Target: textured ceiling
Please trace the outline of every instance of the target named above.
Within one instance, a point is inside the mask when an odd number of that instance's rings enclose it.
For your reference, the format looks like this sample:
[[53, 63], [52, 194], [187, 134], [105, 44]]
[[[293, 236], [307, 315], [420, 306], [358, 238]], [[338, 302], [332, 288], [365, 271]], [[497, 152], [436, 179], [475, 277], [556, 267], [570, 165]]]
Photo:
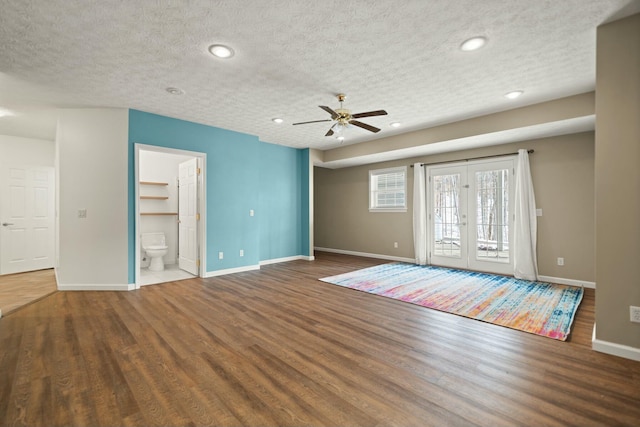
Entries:
[[[56, 127], [42, 122], [42, 108], [95, 106], [132, 108], [256, 135], [263, 141], [295, 147], [335, 148], [338, 141], [324, 136], [331, 123], [291, 126], [295, 122], [329, 118], [317, 105], [339, 107], [334, 94], [347, 93], [346, 107], [355, 112], [384, 109], [390, 114], [361, 120], [383, 129], [377, 135], [355, 127], [349, 131], [345, 145], [593, 90], [595, 85], [595, 50], [596, 26], [606, 21], [640, 11], [640, 0], [452, 0], [448, 1], [406, 0], [347, 1], [257, 0], [208, 1], [192, 0], [0, 0], [0, 107], [40, 118], [38, 125], [32, 125], [33, 136], [42, 137]], [[215, 42], [232, 45], [237, 55], [224, 61], [211, 56], [206, 48]], [[489, 44], [476, 52], [463, 52], [458, 48], [463, 40], [475, 35], [486, 35]], [[17, 133], [17, 117], [0, 118], [0, 133]], [[518, 88], [526, 93], [513, 102], [502, 95]], [[181, 88], [185, 93], [179, 96], [167, 94], [166, 87]], [[394, 130], [388, 125], [397, 120], [404, 125]], [[271, 119], [279, 116], [286, 121], [278, 126]]]

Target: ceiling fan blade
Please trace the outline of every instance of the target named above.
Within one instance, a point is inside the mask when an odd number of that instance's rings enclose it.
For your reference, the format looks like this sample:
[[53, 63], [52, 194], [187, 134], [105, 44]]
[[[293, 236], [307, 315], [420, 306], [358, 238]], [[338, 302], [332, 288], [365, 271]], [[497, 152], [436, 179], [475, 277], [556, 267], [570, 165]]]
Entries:
[[354, 114], [350, 117], [354, 118], [358, 118], [376, 116], [387, 115], [387, 112], [384, 110], [375, 110], [377, 111], [372, 111]]
[[292, 125], [308, 124], [311, 123], [325, 122], [329, 122], [333, 120], [329, 119], [326, 119], [324, 120], [320, 120], [310, 121], [294, 123]]
[[332, 127], [325, 135], [325, 137], [328, 136], [332, 136], [334, 133]]
[[375, 133], [379, 132], [381, 129], [375, 127], [355, 120], [350, 120], [349, 123], [353, 125], [357, 126], [372, 132]]
[[334, 110], [327, 106], [318, 106], [322, 109], [327, 112], [331, 115], [332, 119], [337, 119], [339, 116]]

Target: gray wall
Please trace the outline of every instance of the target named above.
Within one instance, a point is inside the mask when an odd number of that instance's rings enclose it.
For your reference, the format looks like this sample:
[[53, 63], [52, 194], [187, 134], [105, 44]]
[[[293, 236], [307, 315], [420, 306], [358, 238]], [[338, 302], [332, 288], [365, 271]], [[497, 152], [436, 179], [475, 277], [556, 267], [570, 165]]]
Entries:
[[[58, 264], [56, 270], [59, 290], [85, 289], [128, 289], [128, 193], [127, 174], [128, 156], [127, 149], [128, 109], [89, 108], [85, 109], [64, 109], [60, 112], [56, 137], [58, 214]], [[86, 210], [86, 218], [79, 218], [77, 212], [82, 209]]]
[[640, 359], [640, 324], [630, 322], [629, 305], [640, 306], [640, 169], [638, 165], [640, 158], [640, 13], [633, 16], [599, 27], [597, 34], [596, 132], [596, 158], [595, 167], [596, 179], [597, 249], [596, 339], [635, 348], [636, 356]]
[[[412, 228], [412, 201], [413, 181], [412, 168], [408, 168], [408, 208], [406, 213], [369, 213], [368, 208], [368, 170], [424, 162], [453, 161], [472, 157], [516, 152], [519, 148], [534, 149], [535, 153], [529, 155], [538, 208], [543, 208], [543, 216], [538, 219], [538, 258], [540, 275], [586, 281], [595, 281], [594, 256], [594, 132], [586, 132], [577, 134], [555, 137], [498, 146], [340, 169], [315, 168], [315, 225], [314, 230], [316, 247], [335, 249], [414, 259]], [[565, 265], [561, 267], [556, 264], [557, 257], [565, 257]], [[398, 242], [398, 248], [394, 249], [393, 242]]]

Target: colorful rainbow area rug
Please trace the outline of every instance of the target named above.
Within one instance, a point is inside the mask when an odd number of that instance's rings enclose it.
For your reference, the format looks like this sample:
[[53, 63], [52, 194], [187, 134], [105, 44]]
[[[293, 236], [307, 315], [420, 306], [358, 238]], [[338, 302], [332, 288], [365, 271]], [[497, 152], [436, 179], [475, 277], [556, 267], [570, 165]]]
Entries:
[[506, 276], [429, 266], [421, 266], [404, 263], [389, 263], [321, 279], [321, 281], [407, 302], [551, 338], [563, 341], [567, 339], [577, 309], [583, 297], [583, 288], [571, 286], [521, 280]]

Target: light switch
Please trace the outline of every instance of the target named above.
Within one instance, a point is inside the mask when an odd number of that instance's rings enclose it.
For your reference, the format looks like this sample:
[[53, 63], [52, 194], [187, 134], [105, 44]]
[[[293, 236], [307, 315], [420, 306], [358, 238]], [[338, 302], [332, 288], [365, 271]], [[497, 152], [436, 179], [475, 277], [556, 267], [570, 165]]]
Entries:
[[536, 209], [536, 216], [540, 217], [544, 214], [543, 213], [542, 209]]
[[83, 219], [87, 217], [87, 210], [85, 209], [79, 209], [78, 212], [78, 218], [83, 218]]

